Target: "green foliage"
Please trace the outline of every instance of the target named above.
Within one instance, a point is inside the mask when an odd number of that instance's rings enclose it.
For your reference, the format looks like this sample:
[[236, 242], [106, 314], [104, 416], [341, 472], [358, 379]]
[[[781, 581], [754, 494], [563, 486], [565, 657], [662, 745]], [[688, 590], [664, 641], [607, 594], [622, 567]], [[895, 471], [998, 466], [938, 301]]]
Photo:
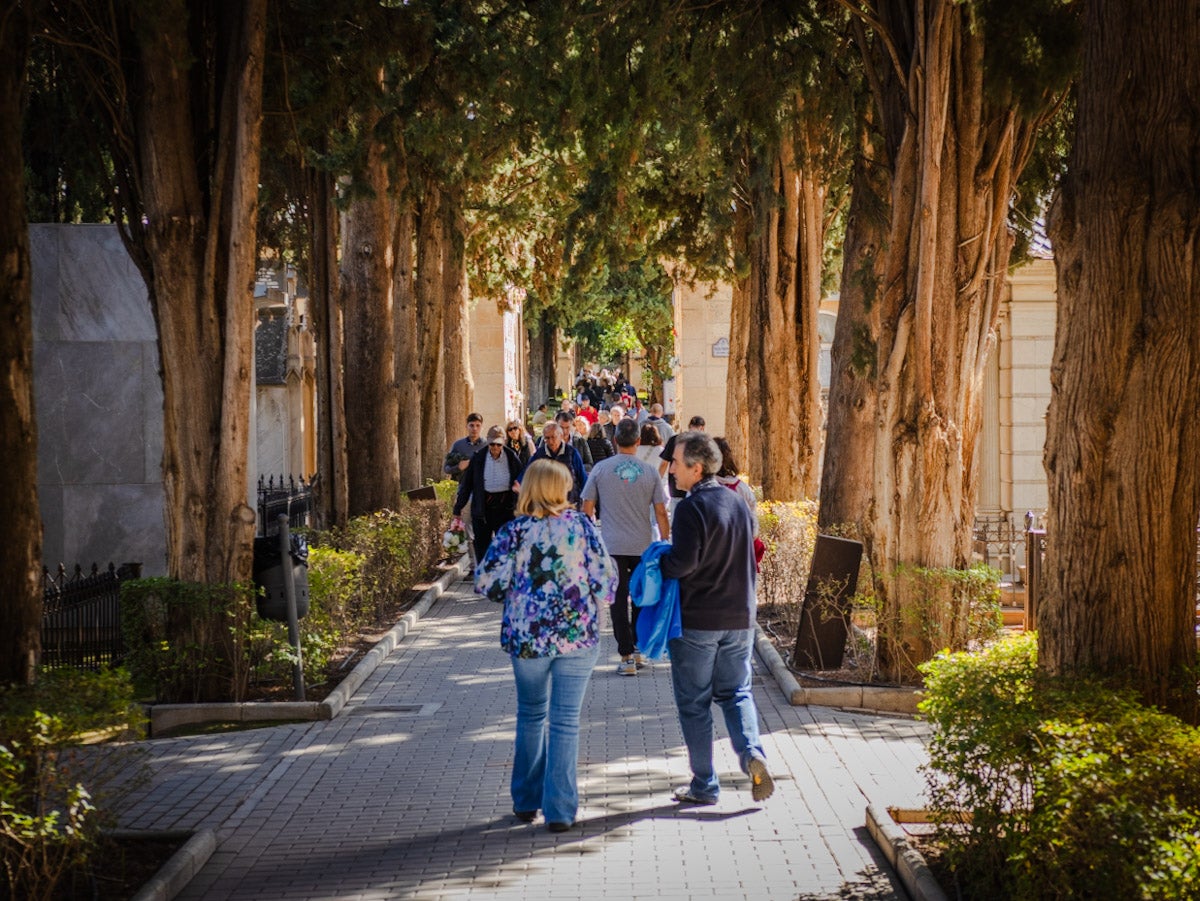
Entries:
[[1038, 673], [1036, 636], [1026, 635], [998, 642], [981, 653], [944, 653], [922, 667], [926, 688], [920, 711], [935, 727], [927, 776], [929, 795], [939, 825], [938, 840], [963, 896], [980, 899], [1037, 898], [1119, 899], [1192, 898], [1200, 868], [1200, 730], [1138, 703], [1131, 693], [1093, 682], [1056, 680]]
[[[243, 701], [251, 684], [283, 683], [290, 680], [294, 659], [285, 624], [261, 619], [254, 612], [254, 586], [207, 586], [155, 577], [122, 584], [122, 619], [129, 666], [136, 679], [162, 702]], [[301, 657], [306, 673], [318, 680], [337, 652], [362, 630], [398, 609], [414, 583], [420, 581], [442, 556], [441, 535], [448, 525], [456, 483], [435, 483], [438, 501], [402, 502], [399, 508], [356, 518], [342, 528], [309, 534], [309, 613], [300, 623]]]
[[993, 640], [999, 635], [1003, 625], [1000, 604], [1000, 571], [981, 563], [963, 570], [902, 565], [895, 571], [892, 585], [907, 598], [916, 602], [905, 606], [902, 627], [908, 635], [915, 629], [926, 645], [936, 649], [965, 650], [974, 643]]
[[159, 577], [121, 583], [122, 628], [128, 653], [126, 661], [136, 680], [150, 685], [159, 702], [243, 701], [248, 683], [252, 650], [248, 639], [254, 607], [255, 588], [250, 585], [228, 584], [205, 585]]
[[138, 734], [142, 720], [127, 672], [119, 670], [94, 673], [64, 669], [42, 673], [33, 687], [0, 687], [0, 858], [8, 891], [5, 897], [38, 899], [50, 897], [66, 873], [86, 860], [93, 849], [103, 817], [96, 806], [109, 796], [118, 777], [129, 785], [130, 750], [119, 746], [110, 753], [79, 753], [75, 745], [100, 738]]

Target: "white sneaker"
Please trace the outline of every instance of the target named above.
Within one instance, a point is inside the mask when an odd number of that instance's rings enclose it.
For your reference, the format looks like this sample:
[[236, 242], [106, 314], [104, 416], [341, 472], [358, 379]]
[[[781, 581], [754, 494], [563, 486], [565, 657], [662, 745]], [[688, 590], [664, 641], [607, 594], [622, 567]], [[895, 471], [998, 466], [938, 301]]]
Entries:
[[634, 657], [634, 661], [637, 669], [640, 670], [649, 665], [648, 659], [640, 652], [635, 652]]
[[622, 660], [617, 667], [617, 675], [634, 676], [637, 674], [637, 666], [635, 660], [631, 657]]

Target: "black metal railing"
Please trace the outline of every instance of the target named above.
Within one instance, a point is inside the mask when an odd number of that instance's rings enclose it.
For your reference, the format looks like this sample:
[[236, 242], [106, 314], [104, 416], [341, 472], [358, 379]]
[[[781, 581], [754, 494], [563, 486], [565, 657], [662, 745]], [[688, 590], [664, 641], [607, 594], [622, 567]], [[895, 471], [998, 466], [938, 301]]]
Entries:
[[315, 480], [307, 481], [290, 476], [286, 477], [280, 475], [277, 483], [274, 476], [266, 479], [260, 476], [258, 486], [258, 516], [257, 521], [258, 535], [267, 537], [279, 534], [278, 516], [282, 514], [287, 516], [290, 529], [309, 527], [314, 503], [313, 499]]
[[47, 568], [43, 570], [43, 614], [41, 634], [42, 651], [41, 664], [45, 668], [71, 667], [94, 670], [121, 664], [125, 651], [121, 627], [119, 586], [122, 580], [140, 577], [141, 563], [124, 564], [118, 569], [111, 562], [106, 570], [100, 570], [94, 562], [88, 575], [77, 563], [72, 574], [61, 563], [53, 575]]

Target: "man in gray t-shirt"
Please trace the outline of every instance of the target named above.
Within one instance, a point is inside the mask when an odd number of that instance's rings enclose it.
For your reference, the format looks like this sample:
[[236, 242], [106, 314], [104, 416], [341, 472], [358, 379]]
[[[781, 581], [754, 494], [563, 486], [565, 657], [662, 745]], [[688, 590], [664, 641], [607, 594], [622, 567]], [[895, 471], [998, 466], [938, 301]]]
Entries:
[[618, 585], [614, 601], [610, 609], [614, 633], [622, 659], [616, 671], [622, 675], [634, 675], [643, 662], [635, 648], [637, 609], [632, 606], [629, 596], [630, 577], [653, 538], [651, 512], [657, 524], [662, 541], [669, 539], [669, 525], [666, 510], [666, 493], [656, 467], [639, 459], [636, 454], [640, 436], [637, 424], [633, 419], [622, 419], [614, 432], [617, 454], [594, 465], [582, 492], [583, 512], [594, 517], [598, 506], [602, 517], [601, 532], [605, 543], [618, 568]]

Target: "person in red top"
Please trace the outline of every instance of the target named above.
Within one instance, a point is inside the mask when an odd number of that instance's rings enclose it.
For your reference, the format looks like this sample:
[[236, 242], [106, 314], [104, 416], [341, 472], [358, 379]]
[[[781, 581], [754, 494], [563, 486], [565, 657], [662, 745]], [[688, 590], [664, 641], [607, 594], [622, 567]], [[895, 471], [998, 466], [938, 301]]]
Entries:
[[598, 420], [598, 411], [592, 404], [590, 397], [584, 393], [580, 400], [580, 405], [576, 415], [587, 419], [589, 425], [594, 425]]

